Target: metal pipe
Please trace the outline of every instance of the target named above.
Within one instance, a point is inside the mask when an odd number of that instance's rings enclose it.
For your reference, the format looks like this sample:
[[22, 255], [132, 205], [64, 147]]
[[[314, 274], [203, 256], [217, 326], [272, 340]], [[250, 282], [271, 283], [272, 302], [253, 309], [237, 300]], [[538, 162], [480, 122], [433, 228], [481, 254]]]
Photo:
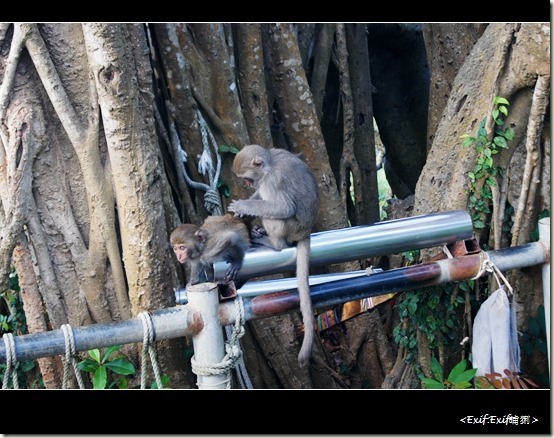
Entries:
[[200, 389], [225, 389], [230, 384], [231, 374], [231, 370], [219, 370], [221, 373], [213, 373], [216, 366], [222, 362], [225, 353], [223, 331], [221, 324], [219, 323], [218, 312], [219, 297], [217, 284], [213, 283], [202, 283], [194, 285], [189, 285], [187, 289], [187, 294], [190, 306], [198, 310], [201, 315], [204, 322], [204, 326], [202, 330], [192, 335], [192, 339], [194, 354], [192, 361], [193, 367], [193, 371], [197, 376], [197, 384]]
[[[475, 254], [432, 262], [365, 275], [359, 275], [349, 278], [316, 284], [311, 287], [311, 292], [314, 308], [324, 307], [368, 297], [410, 290], [449, 282], [466, 280], [475, 277], [480, 271], [483, 256]], [[143, 338], [142, 322], [138, 319], [134, 318], [129, 320], [104, 324], [97, 324], [74, 328], [75, 348], [79, 351], [116, 345], [142, 342]], [[151, 312], [156, 340], [185, 336], [193, 336], [203, 330], [206, 323], [195, 305], [186, 305]], [[243, 298], [245, 321], [272, 316], [297, 309], [299, 305], [298, 293], [296, 289], [289, 289], [255, 295], [252, 291]], [[535, 242], [529, 244], [487, 252], [489, 259], [502, 271], [546, 263], [550, 262], [550, 247], [542, 242]], [[52, 331], [18, 336], [14, 337], [17, 360], [24, 361], [42, 357], [61, 355], [65, 353], [65, 342], [61, 329]], [[235, 323], [235, 305], [232, 299], [218, 304], [217, 317], [221, 326]], [[0, 341], [0, 364], [6, 361], [6, 348]]]
[[[310, 288], [314, 308], [333, 306], [346, 302], [364, 298], [411, 290], [450, 282], [467, 280], [479, 275], [483, 259], [481, 253], [457, 258], [445, 259], [366, 275], [317, 284]], [[243, 297], [246, 320], [259, 319], [299, 309], [299, 298], [297, 289], [277, 289], [279, 284], [278, 280], [271, 280], [274, 291], [268, 292], [267, 285], [260, 287], [264, 292], [257, 295], [253, 293]], [[542, 243], [536, 242], [516, 247], [512, 247], [486, 253], [491, 261], [502, 271], [541, 264], [550, 259], [550, 251]], [[221, 303], [219, 312], [221, 324], [225, 325], [234, 323], [234, 311], [231, 303]]]
[[[256, 296], [271, 292], [296, 289], [296, 277], [261, 281], [252, 280], [247, 282], [236, 291], [242, 297]], [[314, 275], [309, 277], [309, 284], [311, 288], [314, 285], [332, 281], [368, 275], [365, 270], [357, 270], [357, 271], [333, 273], [326, 274]], [[176, 304], [183, 305], [188, 304], [187, 290], [184, 288], [175, 288], [174, 291], [176, 300]], [[382, 271], [382, 269], [377, 269], [374, 271]]]
[[[311, 266], [326, 265], [382, 255], [400, 253], [405, 251], [444, 245], [472, 238], [473, 224], [467, 210], [455, 211], [436, 213], [380, 222], [371, 225], [352, 227], [315, 233], [311, 234], [311, 243], [310, 262]], [[277, 251], [267, 248], [255, 248], [247, 251], [242, 267], [235, 280], [242, 280], [264, 275], [268, 275], [295, 270], [296, 256], [296, 248], [292, 247]], [[218, 261], [213, 264], [216, 282], [223, 280], [227, 266], [226, 261]]]
[[[547, 348], [548, 365], [550, 370], [550, 258], [542, 265], [543, 298], [545, 313]], [[545, 244], [550, 249], [550, 234], [551, 230], [550, 225], [550, 217], [549, 217], [538, 220], [539, 234], [539, 241]]]
[[[94, 324], [88, 326], [72, 327], [76, 351], [84, 351], [96, 348], [142, 342], [144, 336], [142, 323], [139, 318], [133, 318], [128, 320]], [[186, 306], [180, 306], [171, 308], [162, 309], [151, 312], [152, 320], [154, 326], [155, 340], [170, 339], [185, 336], [190, 336], [201, 331], [203, 327], [203, 323], [200, 313]], [[64, 335], [61, 329], [51, 330], [51, 331], [15, 336], [14, 341], [17, 361], [25, 361], [41, 357], [48, 357], [65, 354], [65, 342]], [[0, 341], [0, 363], [6, 363], [6, 352], [4, 343]]]

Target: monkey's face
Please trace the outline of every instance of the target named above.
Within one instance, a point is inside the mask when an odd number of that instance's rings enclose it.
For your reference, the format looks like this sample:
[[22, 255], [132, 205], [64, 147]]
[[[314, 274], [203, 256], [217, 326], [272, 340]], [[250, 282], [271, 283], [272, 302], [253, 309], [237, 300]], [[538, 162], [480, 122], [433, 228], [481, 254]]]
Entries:
[[263, 158], [257, 155], [251, 158], [242, 156], [239, 153], [235, 158], [233, 165], [233, 171], [237, 177], [242, 179], [247, 186], [257, 189], [259, 186], [262, 179], [265, 174], [265, 163]]
[[177, 258], [180, 263], [185, 263], [188, 261], [194, 260], [199, 258], [202, 252], [206, 239], [205, 235], [198, 226], [190, 224], [182, 224], [174, 230], [170, 237], [171, 246]]
[[173, 249], [177, 258], [180, 263], [185, 263], [190, 260], [194, 258], [194, 251], [187, 247], [186, 245], [182, 244], [178, 244], [173, 246]]

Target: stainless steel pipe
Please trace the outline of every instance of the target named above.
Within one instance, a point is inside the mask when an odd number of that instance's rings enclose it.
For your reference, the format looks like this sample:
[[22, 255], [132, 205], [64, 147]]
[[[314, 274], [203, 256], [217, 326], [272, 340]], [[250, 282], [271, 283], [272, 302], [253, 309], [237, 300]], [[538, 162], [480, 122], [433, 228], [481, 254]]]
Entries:
[[[473, 225], [469, 214], [465, 209], [379, 222], [374, 224], [320, 232], [312, 234], [310, 261], [312, 266], [333, 264], [376, 256], [400, 253], [406, 251], [445, 245], [472, 238]], [[296, 256], [296, 248], [292, 247], [277, 251], [267, 248], [257, 248], [247, 251], [243, 265], [237, 276], [237, 280], [243, 280], [259, 276], [275, 274], [295, 270]], [[227, 267], [226, 261], [216, 261], [214, 265], [215, 281], [222, 281]]]

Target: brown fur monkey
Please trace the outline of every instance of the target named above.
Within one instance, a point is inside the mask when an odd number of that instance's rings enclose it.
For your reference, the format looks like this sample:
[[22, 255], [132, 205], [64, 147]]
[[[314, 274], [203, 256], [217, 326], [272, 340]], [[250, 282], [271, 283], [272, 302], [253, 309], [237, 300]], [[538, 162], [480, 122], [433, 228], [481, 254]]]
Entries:
[[250, 236], [246, 225], [241, 219], [229, 214], [222, 216], [208, 216], [201, 227], [193, 224], [181, 224], [171, 233], [170, 242], [177, 258], [180, 263], [188, 263], [191, 268], [190, 277], [190, 284], [196, 284], [200, 282], [214, 280], [213, 269], [213, 262], [217, 260], [226, 260], [230, 265], [226, 272], [225, 280], [233, 280], [242, 266], [245, 252], [250, 246]]
[[315, 333], [312, 305], [309, 286], [309, 273], [310, 239], [312, 230], [318, 217], [319, 199], [317, 183], [314, 174], [304, 161], [296, 155], [284, 149], [267, 149], [255, 144], [244, 147], [236, 156], [233, 163], [233, 172], [248, 185], [256, 189], [255, 193], [247, 200], [233, 200], [227, 209], [239, 216], [259, 216], [273, 248], [278, 251], [296, 244], [297, 252], [296, 272], [300, 302], [300, 307], [304, 324], [304, 338], [298, 358], [300, 364], [304, 366], [309, 362]]

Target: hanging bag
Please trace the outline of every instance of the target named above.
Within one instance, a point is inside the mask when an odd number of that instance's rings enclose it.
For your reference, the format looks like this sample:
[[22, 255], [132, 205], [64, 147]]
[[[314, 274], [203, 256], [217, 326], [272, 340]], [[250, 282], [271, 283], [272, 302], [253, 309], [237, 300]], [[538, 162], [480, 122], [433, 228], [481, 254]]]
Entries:
[[493, 273], [499, 286], [483, 303], [479, 309], [475, 318], [473, 327], [472, 360], [473, 367], [477, 369], [476, 376], [483, 376], [492, 372], [502, 373], [506, 370], [520, 372], [520, 349], [518, 339], [515, 306], [513, 302], [513, 290], [507, 280], [493, 263], [488, 259], [483, 263], [485, 271]]

